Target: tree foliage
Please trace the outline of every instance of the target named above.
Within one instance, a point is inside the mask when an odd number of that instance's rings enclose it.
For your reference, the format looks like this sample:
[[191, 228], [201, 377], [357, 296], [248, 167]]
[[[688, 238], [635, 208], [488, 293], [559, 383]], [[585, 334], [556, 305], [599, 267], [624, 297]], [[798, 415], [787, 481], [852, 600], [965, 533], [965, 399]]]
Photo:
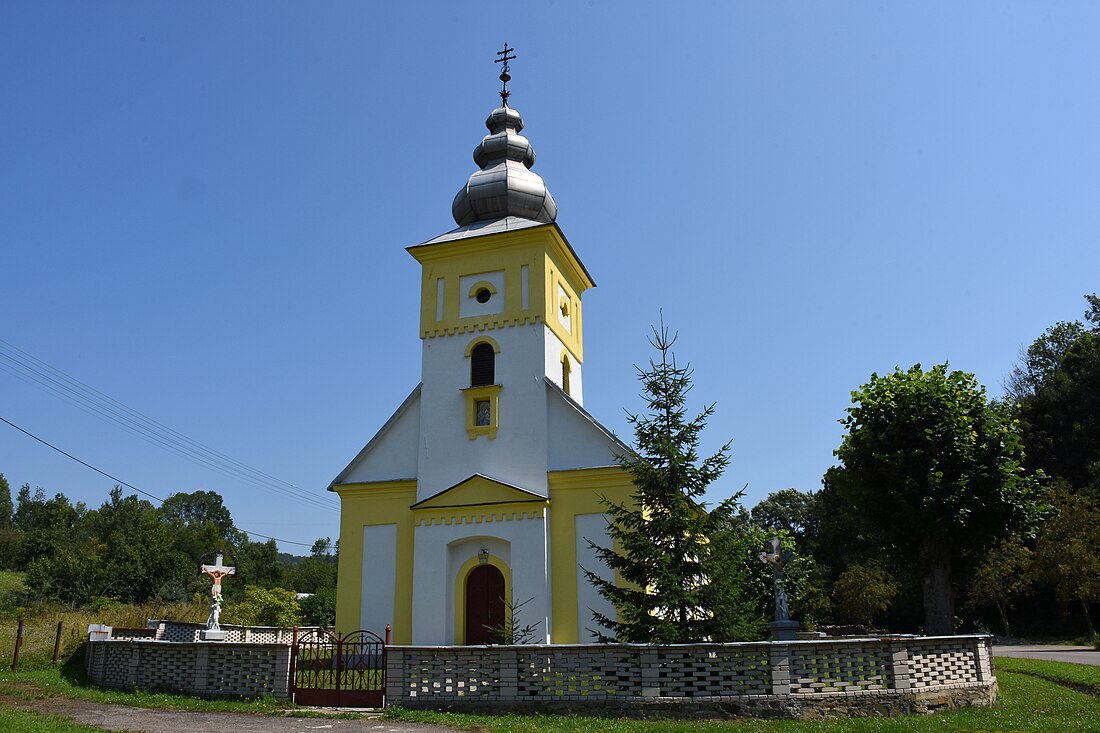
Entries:
[[[52, 599], [76, 606], [114, 602], [138, 603], [154, 599], [174, 601], [207, 596], [211, 584], [199, 574], [199, 563], [212, 560], [214, 552], [225, 550], [238, 568], [234, 581], [226, 584], [223, 591], [230, 606], [243, 599], [245, 583], [268, 588], [284, 585], [287, 590], [316, 593], [336, 587], [335, 558], [331, 553], [331, 541], [325, 537], [314, 543], [312, 556], [295, 563], [283, 562], [275, 541], [249, 542], [245, 533], [237, 529], [219, 493], [204, 491], [171, 495], [160, 508], [134, 495], [125, 496], [119, 486], [112, 489], [106, 502], [94, 511], [70, 502], [61, 492], [48, 499], [43, 489], [20, 488], [9, 528], [0, 527], [0, 563], [26, 571], [26, 585], [36, 599]], [[323, 617], [323, 606], [316, 610]]]
[[752, 524], [766, 529], [787, 532], [795, 541], [800, 552], [805, 553], [816, 541], [821, 530], [822, 513], [818, 494], [811, 492], [802, 492], [792, 487], [772, 493], [753, 507], [750, 513]]
[[859, 624], [869, 628], [873, 627], [875, 620], [887, 611], [898, 592], [899, 586], [880, 563], [872, 560], [865, 563], [854, 563], [841, 573], [834, 585], [832, 595], [837, 619], [842, 622]]
[[876, 374], [852, 396], [852, 404], [842, 422], [848, 431], [836, 453], [840, 463], [827, 472], [826, 483], [853, 507], [865, 533], [876, 537], [886, 548], [920, 566], [923, 577], [925, 628], [929, 634], [953, 634], [954, 603], [951, 570], [958, 561], [978, 554], [1029, 520], [1035, 505], [1035, 483], [1021, 470], [1022, 446], [1013, 421], [987, 403], [985, 392], [971, 375], [939, 365], [926, 372], [919, 365], [882, 376]]
[[250, 585], [244, 585], [242, 600], [237, 603], [227, 604], [222, 616], [223, 623], [228, 623], [255, 626], [268, 626], [285, 627], [297, 625], [299, 617], [299, 607], [296, 595], [293, 591], [281, 588], [266, 588]]
[[1064, 484], [1053, 488], [1048, 498], [1054, 514], [1043, 524], [1037, 540], [1035, 566], [1040, 577], [1053, 585], [1059, 601], [1063, 604], [1077, 602], [1081, 607], [1090, 634], [1097, 634], [1091, 613], [1091, 604], [1100, 600], [1100, 505], [1087, 495], [1073, 493]]
[[968, 606], [992, 605], [997, 608], [1005, 637], [1011, 636], [1009, 614], [1016, 602], [1031, 593], [1034, 583], [1034, 553], [1020, 537], [1014, 536], [1003, 540], [989, 550], [975, 570], [968, 591]]
[[602, 639], [629, 642], [677, 643], [724, 637], [731, 618], [739, 614], [736, 577], [712, 541], [736, 509], [737, 495], [709, 511], [700, 501], [708, 486], [721, 476], [729, 461], [729, 444], [722, 446], [716, 454], [700, 460], [698, 453], [700, 435], [714, 409], [712, 404], [690, 419], [685, 404], [691, 385], [691, 368], [678, 366], [671, 349], [676, 340], [663, 325], [653, 329], [652, 344], [660, 358], [637, 370], [648, 412], [628, 415], [635, 434], [634, 453], [618, 457], [621, 465], [631, 475], [636, 490], [630, 504], [607, 503], [613, 547], [592, 546], [603, 563], [626, 582], [622, 585], [605, 580], [586, 568], [586, 578], [616, 607], [616, 619], [594, 612], [595, 621], [607, 632]]
[[1090, 325], [1079, 322], [1061, 322], [1050, 328], [1028, 348], [1022, 365], [1017, 366], [1010, 380], [1010, 393], [1016, 400], [1016, 408], [1028, 453], [1028, 466], [1064, 480], [1076, 491], [1086, 491], [1100, 500], [1100, 297], [1086, 296], [1090, 308], [1084, 317]]

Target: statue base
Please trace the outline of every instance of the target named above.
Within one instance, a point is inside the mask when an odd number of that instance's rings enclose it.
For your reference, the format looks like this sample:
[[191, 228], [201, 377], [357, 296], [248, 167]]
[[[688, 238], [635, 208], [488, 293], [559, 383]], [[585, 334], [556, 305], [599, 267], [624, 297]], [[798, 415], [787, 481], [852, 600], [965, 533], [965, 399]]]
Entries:
[[200, 630], [199, 637], [201, 641], [225, 641], [225, 631], [218, 629], [219, 630], [203, 629], [205, 630]]
[[799, 626], [799, 622], [792, 620], [786, 620], [782, 621], [774, 621], [767, 624], [771, 634], [771, 639], [775, 641], [793, 641], [797, 639], [797, 634]]

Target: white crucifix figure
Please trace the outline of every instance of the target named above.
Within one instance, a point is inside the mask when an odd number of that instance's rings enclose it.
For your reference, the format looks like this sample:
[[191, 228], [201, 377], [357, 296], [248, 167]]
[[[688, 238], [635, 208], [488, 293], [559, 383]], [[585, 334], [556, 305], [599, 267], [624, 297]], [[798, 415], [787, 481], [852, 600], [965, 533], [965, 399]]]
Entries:
[[235, 574], [236, 570], [234, 566], [224, 566], [223, 561], [223, 553], [219, 552], [216, 555], [216, 562], [212, 565], [202, 565], [201, 569], [203, 573], [210, 576], [213, 581], [210, 612], [207, 623], [208, 630], [220, 630], [219, 621], [221, 606], [221, 582], [224, 577]]

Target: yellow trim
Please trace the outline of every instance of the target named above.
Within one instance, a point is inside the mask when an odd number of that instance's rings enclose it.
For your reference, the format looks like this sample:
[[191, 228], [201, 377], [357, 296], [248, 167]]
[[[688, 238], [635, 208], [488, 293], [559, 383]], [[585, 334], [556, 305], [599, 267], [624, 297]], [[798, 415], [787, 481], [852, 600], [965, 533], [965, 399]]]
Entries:
[[[556, 226], [547, 226], [409, 248], [408, 251], [422, 264], [421, 339], [542, 323], [546, 324], [569, 349], [578, 363], [583, 363], [582, 294], [595, 285]], [[503, 307], [498, 313], [460, 318], [460, 285], [461, 277], [499, 271], [504, 272]], [[568, 300], [571, 327], [567, 330], [555, 313], [559, 306], [559, 284]], [[523, 307], [521, 271], [524, 266], [529, 268], [527, 308]], [[442, 319], [438, 321], [438, 279], [444, 279]]]
[[[454, 633], [455, 645], [465, 645], [465, 622], [466, 582], [473, 569], [481, 564], [479, 557], [475, 555], [463, 564], [456, 575], [454, 593], [454, 616], [455, 622]], [[502, 559], [494, 555], [490, 554], [486, 564], [492, 565], [500, 570], [504, 578], [504, 597], [506, 608], [508, 599], [511, 599], [511, 570]]]
[[482, 289], [488, 290], [492, 296], [497, 294], [497, 289], [490, 281], [481, 280], [476, 282], [469, 288], [467, 297], [471, 298], [475, 298], [478, 291]]
[[590, 618], [578, 619], [578, 589], [576, 543], [576, 516], [607, 513], [603, 499], [622, 504], [631, 504], [634, 491], [630, 475], [617, 466], [548, 473], [549, 491], [552, 510], [550, 519], [551, 577], [551, 609], [553, 624], [551, 644], [570, 644], [579, 643], [581, 627], [591, 622]]
[[481, 475], [474, 475], [452, 487], [434, 495], [416, 504], [413, 508], [417, 510], [426, 509], [462, 507], [545, 502], [546, 498], [538, 495]]
[[[333, 488], [340, 497], [340, 554], [338, 564], [337, 605], [336, 629], [343, 634], [360, 628], [363, 568], [363, 528], [367, 526], [396, 524], [397, 528], [395, 585], [392, 630], [394, 644], [411, 644], [414, 528], [413, 514], [408, 508], [416, 499], [416, 481], [386, 482], [338, 485]], [[385, 629], [370, 629], [381, 635]]]
[[418, 526], [445, 525], [472, 525], [543, 518], [546, 504], [539, 505], [532, 502], [515, 503], [495, 505], [491, 507], [471, 507], [431, 508], [426, 510], [416, 509], [414, 523]]
[[[466, 429], [470, 440], [476, 440], [479, 436], [486, 435], [490, 440], [495, 439], [499, 426], [499, 395], [502, 388], [499, 384], [466, 388], [462, 390], [466, 400]], [[476, 424], [476, 418], [477, 402], [489, 401], [490, 417], [489, 425], [480, 426]]]
[[488, 336], [478, 336], [469, 342], [465, 350], [465, 356], [470, 357], [474, 348], [481, 343], [486, 343], [492, 346], [496, 354], [501, 353], [501, 347], [497, 341]]

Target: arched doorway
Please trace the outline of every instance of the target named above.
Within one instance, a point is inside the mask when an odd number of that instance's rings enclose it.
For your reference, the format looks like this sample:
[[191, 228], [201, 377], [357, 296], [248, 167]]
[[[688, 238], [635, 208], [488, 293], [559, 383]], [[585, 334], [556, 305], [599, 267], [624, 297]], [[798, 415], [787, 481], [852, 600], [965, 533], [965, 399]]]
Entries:
[[498, 635], [492, 631], [502, 626], [505, 621], [505, 577], [498, 568], [490, 564], [483, 564], [474, 568], [467, 577], [465, 593], [465, 643], [471, 645], [499, 643]]

